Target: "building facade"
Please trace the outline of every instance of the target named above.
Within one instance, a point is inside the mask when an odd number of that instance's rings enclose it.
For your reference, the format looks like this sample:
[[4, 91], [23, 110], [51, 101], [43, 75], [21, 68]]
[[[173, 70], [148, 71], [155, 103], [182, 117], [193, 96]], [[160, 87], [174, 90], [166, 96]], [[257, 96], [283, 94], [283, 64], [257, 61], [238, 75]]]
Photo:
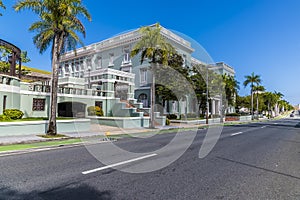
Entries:
[[[103, 41], [86, 46], [73, 51], [67, 52], [61, 57], [61, 61], [59, 67], [58, 112], [58, 116], [71, 117], [79, 117], [87, 115], [86, 107], [93, 106], [98, 106], [102, 108], [106, 117], [117, 116], [120, 112], [115, 109], [121, 107], [116, 105], [124, 103], [127, 107], [134, 107], [139, 110], [130, 111], [130, 114], [119, 114], [119, 116], [142, 116], [137, 112], [149, 111], [150, 103], [150, 88], [152, 77], [150, 69], [150, 63], [146, 61], [141, 64], [140, 59], [140, 55], [131, 58], [130, 53], [134, 46], [142, 37], [138, 29], [109, 38]], [[21, 110], [29, 117], [43, 117], [48, 116], [48, 109], [50, 102], [50, 86], [43, 82], [27, 83], [23, 83], [18, 78], [2, 75], [0, 81], [1, 86], [0, 93], [0, 102], [4, 103], [0, 110], [1, 114], [5, 108], [16, 108]], [[184, 62], [184, 67], [190, 67], [194, 64], [201, 63], [220, 74], [228, 74], [234, 76], [234, 69], [228, 65], [222, 62], [211, 65], [206, 64], [192, 57], [194, 50], [190, 42], [177, 35], [165, 28], [161, 26], [161, 34], [176, 50], [182, 57]], [[195, 112], [195, 106], [187, 105], [187, 100], [182, 99], [170, 102], [168, 113], [175, 113], [179, 115], [183, 113], [191, 112]], [[214, 98], [210, 106], [212, 115], [220, 113], [220, 99]]]

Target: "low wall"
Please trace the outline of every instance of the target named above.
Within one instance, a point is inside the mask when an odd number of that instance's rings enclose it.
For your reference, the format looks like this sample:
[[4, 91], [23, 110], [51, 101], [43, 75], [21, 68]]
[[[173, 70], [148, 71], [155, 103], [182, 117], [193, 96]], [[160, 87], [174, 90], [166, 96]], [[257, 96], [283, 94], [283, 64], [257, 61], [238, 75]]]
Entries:
[[148, 117], [93, 117], [95, 118], [90, 118], [92, 123], [97, 124], [103, 125], [112, 126], [123, 128], [134, 128], [149, 127], [149, 122], [150, 118]]
[[[203, 119], [199, 120], [170, 120], [170, 122], [175, 123], [192, 124], [190, 125], [206, 124], [206, 119]], [[220, 118], [213, 118], [211, 119], [212, 118], [208, 119], [208, 123], [211, 124], [220, 123]]]
[[[33, 121], [11, 122], [0, 122], [0, 137], [3, 136], [11, 136], [24, 135], [28, 135], [45, 134], [47, 130], [48, 122], [48, 121], [44, 120], [46, 121]], [[90, 119], [76, 119], [74, 120], [57, 120], [57, 132], [59, 133], [78, 132], [82, 132], [89, 131], [90, 129], [90, 123], [91, 123]]]
[[247, 121], [251, 121], [251, 117], [252, 119], [251, 115], [247, 116], [227, 116], [225, 117], [225, 121], [239, 121], [243, 122]]

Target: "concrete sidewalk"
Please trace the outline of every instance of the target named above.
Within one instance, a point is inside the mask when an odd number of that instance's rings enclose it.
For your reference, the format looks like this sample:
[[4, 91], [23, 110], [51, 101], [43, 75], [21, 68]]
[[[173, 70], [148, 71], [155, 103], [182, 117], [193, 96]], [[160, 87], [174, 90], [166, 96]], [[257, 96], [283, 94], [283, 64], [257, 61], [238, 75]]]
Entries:
[[[166, 126], [158, 126], [157, 125], [155, 129], [145, 128], [134, 128], [126, 129], [117, 127], [101, 125], [91, 125], [90, 131], [86, 132], [79, 132], [63, 133], [63, 135], [65, 135], [70, 138], [83, 138], [95, 136], [108, 135], [132, 134], [139, 133], [144, 133], [153, 131], [168, 130], [172, 129], [189, 128], [195, 128], [203, 126], [206, 126], [206, 124], [197, 124], [175, 123], [171, 123], [170, 125]], [[0, 145], [18, 144], [23, 143], [30, 143], [55, 140], [63, 139], [64, 138], [59, 138], [55, 139], [51, 138], [46, 138], [40, 137], [36, 135], [18, 135], [14, 136], [0, 136]], [[227, 124], [229, 123], [231, 124], [235, 122], [226, 122], [223, 124]], [[241, 122], [236, 122], [236, 124], [240, 123]], [[251, 121], [247, 122], [251, 124]], [[209, 124], [212, 125], [214, 124]]]
[[[137, 133], [150, 132], [156, 130], [167, 130], [171, 129], [189, 127], [193, 127], [191, 126], [178, 126], [176, 123], [175, 125], [171, 125], [162, 127], [163, 126], [157, 126], [156, 129], [142, 128], [137, 128], [125, 129], [117, 127], [101, 125], [91, 125], [91, 127], [90, 131], [86, 132], [76, 132], [64, 133], [62, 134], [70, 138], [80, 138], [105, 135], [111, 135], [132, 134]], [[27, 135], [5, 136], [0, 136], [0, 145], [18, 144], [25, 143], [30, 143], [55, 140], [62, 139], [64, 138], [55, 138], [57, 139], [50, 138], [46, 138], [40, 137], [35, 134], [31, 134], [33, 135]], [[198, 125], [196, 126], [192, 126], [194, 127], [198, 127]]]

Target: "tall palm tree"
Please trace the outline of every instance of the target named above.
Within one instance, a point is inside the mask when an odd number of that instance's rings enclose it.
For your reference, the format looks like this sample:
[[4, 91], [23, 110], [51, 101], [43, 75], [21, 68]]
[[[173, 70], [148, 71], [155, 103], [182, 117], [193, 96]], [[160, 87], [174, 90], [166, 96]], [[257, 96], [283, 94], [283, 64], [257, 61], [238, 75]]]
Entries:
[[265, 91], [265, 87], [261, 85], [258, 85], [254, 86], [253, 90], [255, 91], [256, 95], [256, 105], [257, 115], [259, 112], [259, 94], [260, 92], [264, 92]]
[[278, 116], [279, 114], [279, 104], [278, 103], [284, 95], [282, 93], [274, 91], [275, 99], [276, 97], [275, 110], [275, 115]]
[[243, 84], [245, 87], [250, 84], [251, 92], [251, 108], [252, 120], [254, 119], [253, 106], [253, 92], [254, 84], [258, 84], [257, 85], [261, 83], [261, 79], [259, 75], [255, 75], [253, 71], [252, 73], [249, 77], [249, 75], [245, 76], [245, 80], [246, 79]]
[[82, 0], [21, 0], [14, 5], [14, 8], [17, 12], [28, 9], [38, 15], [39, 20], [31, 25], [29, 29], [31, 31], [37, 32], [33, 39], [34, 43], [42, 54], [51, 44], [52, 73], [51, 82], [50, 111], [49, 123], [48, 127], [47, 134], [52, 135], [56, 135], [57, 133], [56, 121], [58, 77], [58, 68], [62, 52], [64, 51], [66, 47], [75, 49], [76, 45], [78, 42], [82, 43], [77, 33], [82, 33], [85, 38], [85, 29], [82, 23], [78, 17], [79, 14], [91, 21], [91, 17], [87, 9], [82, 4]]
[[164, 38], [161, 33], [161, 27], [159, 23], [156, 23], [154, 27], [152, 26], [140, 27], [139, 31], [142, 36], [140, 40], [136, 43], [131, 52], [132, 57], [141, 53], [140, 58], [141, 65], [147, 58], [151, 65], [152, 74], [151, 97], [151, 128], [155, 127], [154, 115], [155, 93], [155, 77], [154, 73], [156, 68], [158, 64], [167, 65], [168, 63], [168, 59], [172, 54], [176, 52], [173, 46], [167, 42]]
[[[0, 8], [6, 9], [6, 8], [3, 3], [2, 0], [0, 0]], [[2, 13], [0, 13], [0, 16], [2, 16]]]

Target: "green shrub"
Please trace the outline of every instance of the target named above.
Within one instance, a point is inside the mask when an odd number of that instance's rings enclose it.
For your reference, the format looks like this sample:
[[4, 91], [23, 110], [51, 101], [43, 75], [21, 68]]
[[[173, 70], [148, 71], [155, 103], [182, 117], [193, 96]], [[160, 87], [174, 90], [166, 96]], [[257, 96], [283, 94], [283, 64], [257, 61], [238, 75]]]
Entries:
[[164, 124], [169, 125], [170, 125], [170, 121], [167, 117], [166, 119], [166, 123]]
[[11, 120], [8, 116], [4, 115], [0, 115], [0, 121], [10, 121]]
[[240, 116], [240, 114], [236, 113], [227, 113], [226, 116]]
[[187, 118], [196, 118], [197, 116], [197, 114], [195, 113], [187, 113]]
[[17, 109], [7, 109], [5, 110], [4, 110], [3, 114], [13, 120], [21, 119], [23, 117], [24, 113], [21, 111]]
[[96, 116], [103, 116], [103, 109], [102, 111], [101, 107], [97, 106], [95, 106], [95, 112]]
[[94, 115], [99, 116], [103, 116], [103, 110], [98, 106], [89, 106], [87, 109], [89, 117], [90, 116], [96, 116]]
[[88, 116], [94, 116], [95, 114], [95, 106], [90, 106], [87, 108]]
[[169, 119], [177, 119], [177, 115], [175, 114], [168, 114], [167, 117]]

